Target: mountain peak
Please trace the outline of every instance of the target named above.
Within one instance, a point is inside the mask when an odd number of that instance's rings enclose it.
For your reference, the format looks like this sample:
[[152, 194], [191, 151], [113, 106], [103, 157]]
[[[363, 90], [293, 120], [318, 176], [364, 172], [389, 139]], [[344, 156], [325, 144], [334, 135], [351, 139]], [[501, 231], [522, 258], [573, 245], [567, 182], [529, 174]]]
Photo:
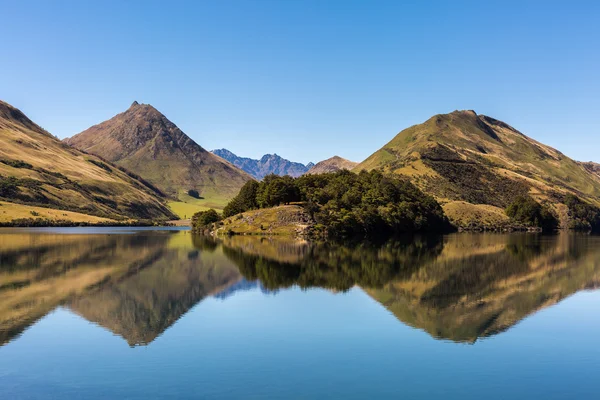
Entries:
[[207, 151], [183, 132], [161, 112], [149, 104], [139, 104], [136, 100], [128, 110], [86, 130], [65, 141], [76, 148], [99, 156], [128, 169], [146, 179], [174, 198], [178, 198], [184, 193], [194, 189], [206, 198], [209, 194], [216, 197], [233, 197], [250, 176]]
[[307, 174], [318, 174], [335, 172], [341, 170], [345, 169], [350, 170], [357, 166], [358, 163], [350, 161], [339, 156], [336, 155], [330, 158], [319, 162], [310, 168]]
[[312, 163], [305, 165], [301, 163], [290, 161], [276, 154], [265, 154], [259, 159], [253, 159], [245, 157], [240, 157], [226, 149], [212, 150], [212, 153], [226, 160], [250, 174], [259, 180], [265, 176], [271, 174], [282, 175], [288, 175], [293, 177], [297, 177], [303, 175], [312, 167]]

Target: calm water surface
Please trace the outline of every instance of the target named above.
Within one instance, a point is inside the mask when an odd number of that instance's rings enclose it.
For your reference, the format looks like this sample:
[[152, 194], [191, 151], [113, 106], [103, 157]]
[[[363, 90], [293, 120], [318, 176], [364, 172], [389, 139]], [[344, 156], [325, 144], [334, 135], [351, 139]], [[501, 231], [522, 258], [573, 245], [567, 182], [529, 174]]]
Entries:
[[215, 241], [193, 236], [188, 230], [71, 228], [0, 230], [0, 399], [97, 398], [101, 399], [196, 398], [222, 399], [257, 398], [326, 398], [565, 399], [598, 398], [598, 375], [600, 371], [600, 292], [600, 237], [564, 234], [558, 236], [470, 234], [408, 238], [380, 244], [333, 245], [238, 237]]

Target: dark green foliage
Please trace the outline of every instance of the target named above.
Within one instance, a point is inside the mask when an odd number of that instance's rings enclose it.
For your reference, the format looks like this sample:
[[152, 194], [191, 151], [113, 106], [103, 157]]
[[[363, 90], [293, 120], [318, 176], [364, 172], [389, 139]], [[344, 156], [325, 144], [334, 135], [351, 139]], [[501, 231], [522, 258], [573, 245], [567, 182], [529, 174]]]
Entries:
[[4, 177], [0, 176], [0, 197], [10, 197], [15, 195], [18, 191], [18, 179], [15, 177]]
[[226, 205], [223, 211], [223, 217], [226, 218], [249, 210], [258, 209], [258, 204], [256, 199], [260, 184], [257, 181], [251, 180], [244, 184], [239, 193], [239, 194]]
[[431, 197], [424, 194], [409, 182], [396, 175], [386, 175], [376, 170], [369, 172], [363, 171], [358, 175], [348, 171], [341, 171], [329, 174], [303, 176], [297, 179], [303, 199], [307, 202], [306, 209], [318, 224], [323, 226], [328, 236], [348, 237], [385, 235], [416, 232], [450, 231], [451, 227], [440, 205]]
[[204, 227], [210, 224], [217, 222], [221, 220], [221, 216], [213, 209], [208, 210], [199, 212], [193, 215], [192, 220], [192, 225], [193, 229], [199, 229]]
[[256, 196], [256, 201], [261, 208], [273, 207], [283, 204], [300, 201], [300, 193], [294, 179], [289, 176], [279, 176], [271, 174], [264, 177], [258, 188]]
[[443, 197], [454, 200], [460, 200], [475, 204], [487, 204], [503, 208], [507, 207], [515, 197], [527, 195], [528, 187], [524, 183], [498, 175], [481, 164], [481, 159], [476, 163], [460, 161], [449, 162], [441, 160], [424, 159], [424, 163], [435, 171], [441, 177], [428, 179], [426, 190], [432, 193], [436, 193]]
[[564, 201], [568, 208], [571, 220], [569, 228], [579, 230], [583, 230], [596, 232], [600, 232], [600, 208], [597, 207], [585, 202], [573, 195], [567, 195]]
[[21, 160], [0, 160], [0, 162], [1, 162], [12, 167], [17, 168], [33, 169], [33, 166], [29, 163], [25, 162]]
[[189, 196], [194, 198], [199, 199], [201, 198], [199, 192], [197, 190], [191, 189], [187, 192]]
[[112, 168], [110, 166], [103, 162], [92, 159], [88, 159], [89, 162], [103, 169], [108, 172], [112, 172]]
[[396, 175], [385, 175], [379, 171], [363, 172], [357, 174], [344, 170], [333, 173], [303, 176], [295, 179], [288, 176], [284, 177], [269, 175], [261, 182], [248, 182], [237, 197], [225, 207], [224, 216], [228, 217], [251, 209], [277, 206], [283, 204], [302, 201], [306, 210], [317, 224], [317, 232], [334, 237], [368, 237], [413, 232], [450, 231], [451, 227], [440, 206], [432, 197], [425, 195], [417, 188], [409, 182]]
[[531, 197], [527, 196], [518, 196], [506, 209], [506, 214], [512, 219], [519, 223], [529, 226], [542, 228], [543, 231], [551, 231], [557, 229], [559, 224], [557, 219], [554, 215], [548, 208], [541, 205]]

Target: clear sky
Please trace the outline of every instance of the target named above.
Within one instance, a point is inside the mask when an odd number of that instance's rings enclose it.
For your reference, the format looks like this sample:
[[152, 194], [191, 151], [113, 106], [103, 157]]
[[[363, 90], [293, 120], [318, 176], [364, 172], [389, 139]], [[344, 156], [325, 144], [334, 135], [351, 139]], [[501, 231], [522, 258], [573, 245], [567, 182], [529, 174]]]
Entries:
[[553, 146], [575, 159], [600, 161], [600, 1], [354, 1], [350, 0], [208, 1], [52, 1], [0, 0], [1, 25], [0, 98], [23, 110], [33, 120], [60, 138], [71, 136], [128, 108], [134, 100], [152, 104], [206, 149], [225, 147], [240, 155], [254, 157], [275, 152], [296, 162], [318, 161], [336, 154], [360, 162], [406, 127], [423, 121], [435, 114], [466, 108], [503, 120], [537, 140]]

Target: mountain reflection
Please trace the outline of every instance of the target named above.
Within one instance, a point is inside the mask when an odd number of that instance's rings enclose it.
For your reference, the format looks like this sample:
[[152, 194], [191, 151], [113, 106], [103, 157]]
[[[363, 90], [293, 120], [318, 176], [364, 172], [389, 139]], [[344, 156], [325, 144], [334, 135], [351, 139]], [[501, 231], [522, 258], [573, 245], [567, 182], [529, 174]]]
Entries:
[[90, 321], [104, 327], [121, 336], [131, 345], [147, 344], [153, 340], [198, 302], [240, 281], [241, 275], [235, 265], [214, 248], [209, 251], [201, 251], [194, 247], [190, 232], [162, 232], [111, 235], [101, 234], [76, 235], [28, 233], [2, 234], [0, 250], [0, 344], [5, 344], [33, 323], [58, 306], [64, 306]]
[[267, 288], [274, 289], [297, 285], [303, 288], [319, 287], [337, 290], [346, 290], [357, 285], [396, 316], [401, 322], [425, 331], [434, 337], [460, 342], [471, 342], [506, 330], [527, 316], [580, 290], [599, 287], [600, 279], [600, 237], [583, 235], [565, 234], [557, 236], [482, 234], [456, 234], [443, 237], [417, 237], [390, 241], [380, 245], [370, 244], [338, 245], [329, 243], [296, 245], [282, 244], [274, 240], [243, 237], [230, 237], [222, 242], [225, 254], [236, 263], [247, 280], [259, 279]]
[[600, 280], [600, 237], [566, 234], [557, 236], [474, 234], [458, 234], [446, 236], [401, 238], [381, 243], [312, 243], [271, 238], [236, 236], [217, 240], [193, 235], [189, 232], [149, 231], [130, 234], [62, 234], [12, 230], [1, 233], [0, 252], [0, 345], [7, 343], [56, 307], [62, 306], [123, 338], [131, 345], [148, 344], [159, 336], [197, 303], [210, 296], [224, 301], [239, 291], [260, 289], [266, 294], [294, 286], [342, 291], [358, 286], [387, 309], [401, 322], [426, 331], [433, 337], [462, 342], [471, 342], [506, 330], [527, 316], [580, 290], [597, 287]]

